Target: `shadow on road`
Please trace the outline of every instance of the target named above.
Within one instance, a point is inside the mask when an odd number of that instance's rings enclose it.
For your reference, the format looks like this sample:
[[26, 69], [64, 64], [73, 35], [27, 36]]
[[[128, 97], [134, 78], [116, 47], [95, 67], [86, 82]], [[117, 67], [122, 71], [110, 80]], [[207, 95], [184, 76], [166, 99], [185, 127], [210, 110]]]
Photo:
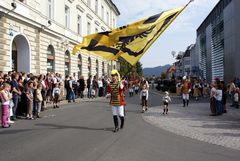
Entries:
[[39, 126], [52, 127], [49, 129], [73, 129], [88, 130], [94, 130], [98, 131], [96, 130], [107, 131], [112, 131], [113, 128], [108, 128], [110, 127], [104, 128], [95, 128], [80, 126], [71, 126], [65, 125], [49, 124], [36, 124], [34, 125]]

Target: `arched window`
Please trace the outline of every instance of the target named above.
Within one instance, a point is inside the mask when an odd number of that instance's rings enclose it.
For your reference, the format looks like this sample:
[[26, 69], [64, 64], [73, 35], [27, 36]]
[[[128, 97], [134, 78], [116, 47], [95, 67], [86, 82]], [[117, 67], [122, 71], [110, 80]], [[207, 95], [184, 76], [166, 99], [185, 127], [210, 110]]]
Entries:
[[65, 76], [70, 74], [70, 54], [69, 50], [66, 50], [65, 53]]
[[96, 61], [96, 75], [98, 79], [99, 77], [99, 64], [97, 59]]
[[49, 72], [54, 73], [55, 71], [55, 51], [53, 46], [51, 45], [49, 45], [47, 49], [47, 72]]
[[80, 80], [80, 76], [82, 75], [82, 57], [80, 53], [78, 56], [78, 71], [79, 69], [78, 73], [78, 77]]
[[91, 74], [91, 58], [89, 56], [88, 61], [88, 76], [92, 75]]

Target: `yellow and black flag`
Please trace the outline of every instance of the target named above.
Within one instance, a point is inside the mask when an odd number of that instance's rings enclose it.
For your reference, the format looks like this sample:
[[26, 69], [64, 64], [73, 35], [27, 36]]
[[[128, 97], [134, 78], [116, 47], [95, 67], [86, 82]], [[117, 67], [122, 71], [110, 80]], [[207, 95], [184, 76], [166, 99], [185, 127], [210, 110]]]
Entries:
[[89, 53], [93, 53], [102, 57], [108, 60], [114, 60], [121, 56], [123, 58], [132, 65], [136, 64], [138, 61], [152, 44], [156, 40], [181, 12], [185, 9], [186, 6], [166, 11], [143, 20], [136, 22], [132, 24], [108, 31], [89, 35], [83, 38], [83, 42], [75, 46], [73, 50], [73, 54], [75, 54], [81, 50]]

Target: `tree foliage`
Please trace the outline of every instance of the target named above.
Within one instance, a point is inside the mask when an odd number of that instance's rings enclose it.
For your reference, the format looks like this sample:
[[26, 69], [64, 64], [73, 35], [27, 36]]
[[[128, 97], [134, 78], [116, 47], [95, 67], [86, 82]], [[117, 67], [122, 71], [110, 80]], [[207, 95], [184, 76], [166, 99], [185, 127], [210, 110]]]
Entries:
[[122, 58], [119, 58], [120, 66], [120, 75], [125, 77], [129, 77], [133, 75], [134, 74], [138, 76], [142, 76], [143, 74], [142, 64], [139, 62], [135, 63], [137, 64], [133, 66], [127, 62], [127, 61]]

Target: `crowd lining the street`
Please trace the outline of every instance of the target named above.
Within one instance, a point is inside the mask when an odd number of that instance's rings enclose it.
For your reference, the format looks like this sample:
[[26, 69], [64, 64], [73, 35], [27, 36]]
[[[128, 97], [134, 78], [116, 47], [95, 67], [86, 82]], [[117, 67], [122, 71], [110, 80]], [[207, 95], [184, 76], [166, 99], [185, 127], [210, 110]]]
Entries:
[[67, 76], [63, 80], [61, 75], [57, 73], [48, 73], [45, 75], [41, 74], [41, 75], [26, 74], [21, 72], [9, 72], [6, 74], [0, 71], [0, 88], [1, 116], [1, 122], [3, 128], [8, 128], [12, 124], [18, 119], [23, 118], [31, 120], [41, 118], [41, 111], [47, 110], [47, 104], [52, 104], [54, 108], [59, 108], [59, 102], [66, 99], [70, 103], [75, 101], [75, 99], [79, 97], [82, 98], [85, 96], [92, 99], [92, 98], [101, 97], [106, 95], [106, 86], [109, 81], [109, 77], [102, 77], [98, 79], [95, 75], [94, 77], [90, 76], [86, 81], [82, 75], [80, 79], [76, 79], [75, 74], [72, 76]]
[[[65, 99], [70, 103], [75, 101], [76, 98], [80, 98], [87, 97], [91, 99], [98, 97], [105, 97], [107, 93], [107, 85], [111, 82], [110, 78], [106, 77], [97, 78], [96, 76], [90, 76], [86, 81], [82, 75], [78, 80], [73, 73], [73, 76], [66, 76], [64, 80], [60, 74], [47, 73], [46, 75], [41, 74], [41, 75], [26, 74], [21, 72], [9, 72], [6, 74], [0, 71], [0, 84], [1, 88], [0, 92], [2, 115], [1, 123], [3, 128], [7, 128], [19, 118], [23, 118], [31, 120], [34, 119], [41, 118], [41, 111], [46, 110], [48, 103], [53, 105], [53, 108], [59, 108], [59, 102]], [[183, 97], [183, 107], [188, 106], [190, 97], [197, 100], [201, 97], [209, 98], [210, 102], [211, 116], [216, 116], [227, 112], [226, 101], [228, 97], [231, 99], [232, 107], [239, 108], [239, 94], [240, 81], [239, 79], [235, 79], [226, 85], [224, 82], [217, 79], [210, 84], [206, 81], [196, 80], [198, 79], [191, 80], [184, 76], [183, 79], [176, 81], [176, 94]], [[124, 86], [128, 87], [129, 97], [140, 94], [141, 105], [142, 107], [142, 113], [148, 110], [148, 101], [149, 95], [148, 91], [149, 87], [148, 81], [143, 78], [129, 81], [124, 80]], [[168, 105], [171, 100], [168, 91], [164, 91], [164, 95], [162, 99], [163, 110], [163, 114], [168, 114]], [[152, 88], [154, 88], [154, 81], [150, 80]]]

